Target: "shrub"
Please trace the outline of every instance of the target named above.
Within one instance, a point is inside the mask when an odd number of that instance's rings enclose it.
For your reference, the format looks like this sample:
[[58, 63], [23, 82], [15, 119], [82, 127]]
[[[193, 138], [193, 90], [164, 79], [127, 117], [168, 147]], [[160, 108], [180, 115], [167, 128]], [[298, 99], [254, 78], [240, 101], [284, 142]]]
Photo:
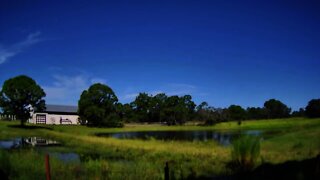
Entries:
[[252, 136], [246, 135], [240, 137], [232, 143], [232, 156], [233, 162], [232, 162], [234, 169], [242, 171], [247, 171], [253, 169], [260, 155], [260, 139], [261, 138]]

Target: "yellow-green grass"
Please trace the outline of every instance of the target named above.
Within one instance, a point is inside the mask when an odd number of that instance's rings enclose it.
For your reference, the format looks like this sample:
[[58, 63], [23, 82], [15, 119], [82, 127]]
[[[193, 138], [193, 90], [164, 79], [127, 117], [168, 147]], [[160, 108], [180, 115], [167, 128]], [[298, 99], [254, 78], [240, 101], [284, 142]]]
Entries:
[[[240, 127], [236, 122], [226, 122], [217, 124], [213, 126], [193, 126], [195, 125], [175, 126], [128, 124], [123, 128], [96, 128], [81, 126], [43, 126], [51, 129], [29, 129], [13, 128], [12, 125], [18, 125], [20, 122], [0, 122], [0, 138], [5, 139], [15, 137], [40, 136], [55, 139], [64, 143], [67, 148], [71, 151], [81, 154], [98, 154], [107, 159], [89, 163], [82, 163], [82, 166], [90, 166], [90, 168], [82, 168], [86, 175], [90, 176], [88, 171], [94, 171], [94, 167], [102, 163], [107, 163], [109, 175], [107, 176], [115, 179], [130, 178], [146, 179], [163, 178], [163, 165], [167, 160], [173, 165], [176, 172], [181, 176], [185, 177], [193, 173], [197, 175], [206, 175], [230, 173], [226, 166], [227, 163], [231, 161], [231, 148], [221, 146], [214, 142], [206, 142], [164, 141], [158, 140], [118, 139], [93, 136], [95, 133], [108, 132], [135, 131], [161, 131], [168, 130], [172, 131], [177, 130], [185, 131], [192, 130], [228, 130], [251, 129], [274, 130], [280, 131], [272, 137], [261, 142], [261, 162], [281, 163], [290, 160], [300, 160], [313, 157], [320, 153], [320, 119], [292, 118], [294, 119], [261, 120], [257, 121], [243, 121]], [[109, 159], [121, 159], [121, 161], [110, 161]], [[126, 163], [122, 163], [123, 160], [130, 161], [129, 165]], [[71, 166], [73, 168], [77, 170], [76, 164]], [[65, 177], [74, 176], [67, 173]], [[99, 166], [98, 171], [104, 168]], [[102, 174], [96, 173], [99, 177]], [[132, 175], [139, 174], [139, 177]], [[70, 172], [77, 174], [73, 171]]]

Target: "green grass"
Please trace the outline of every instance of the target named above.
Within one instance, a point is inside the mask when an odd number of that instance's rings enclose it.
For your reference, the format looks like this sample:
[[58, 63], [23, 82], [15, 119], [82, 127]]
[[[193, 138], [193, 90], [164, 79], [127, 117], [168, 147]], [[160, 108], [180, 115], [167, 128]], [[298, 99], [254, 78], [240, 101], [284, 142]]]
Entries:
[[[236, 122], [228, 122], [217, 124], [213, 126], [196, 126], [192, 125], [178, 126], [146, 125], [132, 124], [128, 124], [123, 128], [91, 128], [83, 126], [43, 126], [53, 130], [43, 129], [29, 129], [13, 128], [12, 126], [20, 123], [0, 121], [0, 139], [6, 139], [16, 137], [40, 136], [57, 140], [61, 142], [66, 146], [60, 151], [67, 152], [74, 152], [84, 156], [91, 155], [98, 158], [89, 158], [85, 162], [66, 164], [53, 157], [52, 174], [53, 178], [58, 175], [60, 179], [103, 179], [103, 177], [111, 179], [164, 179], [163, 170], [166, 161], [168, 161], [172, 171], [171, 175], [177, 178], [185, 178], [189, 176], [207, 176], [228, 174], [233, 172], [227, 168], [227, 164], [232, 161], [231, 151], [231, 147], [223, 147], [214, 142], [206, 142], [164, 141], [152, 139], [148, 140], [103, 138], [94, 136], [95, 133], [110, 132], [135, 131], [150, 131], [177, 130], [181, 131], [202, 130], [219, 130], [223, 131], [234, 130], [259, 129], [269, 131], [277, 130], [277, 134], [271, 134], [268, 140], [261, 141], [260, 153], [262, 162], [281, 163], [290, 160], [300, 160], [313, 157], [320, 153], [320, 119], [313, 119], [296, 118], [292, 119], [265, 120], [253, 121], [243, 121], [240, 127]], [[31, 172], [42, 177], [44, 172], [44, 166], [43, 161], [44, 155], [34, 150], [28, 150], [9, 152], [1, 150], [0, 158], [1, 168], [8, 173], [13, 179], [34, 178], [25, 173]], [[9, 169], [3, 163], [9, 161], [10, 163]], [[13, 171], [10, 167], [14, 167], [15, 171]]]

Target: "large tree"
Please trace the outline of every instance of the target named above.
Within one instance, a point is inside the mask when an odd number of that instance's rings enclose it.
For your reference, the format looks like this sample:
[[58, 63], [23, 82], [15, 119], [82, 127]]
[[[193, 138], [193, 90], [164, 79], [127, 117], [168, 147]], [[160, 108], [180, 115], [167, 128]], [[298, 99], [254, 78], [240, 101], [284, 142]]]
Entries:
[[166, 99], [163, 111], [163, 115], [162, 119], [167, 120], [165, 121], [169, 124], [168, 125], [182, 124], [191, 119], [194, 113], [195, 108], [196, 104], [192, 101], [192, 97], [190, 95], [186, 95], [181, 97], [175, 96], [171, 96]]
[[207, 109], [209, 106], [207, 102], [203, 101], [204, 102], [201, 102], [196, 108], [197, 113], [199, 111]]
[[122, 117], [120, 118], [122, 118], [124, 122], [136, 122], [137, 120], [135, 116], [133, 108], [133, 104], [131, 102], [130, 104], [126, 103], [127, 104], [122, 105], [121, 112]]
[[134, 101], [133, 104], [137, 119], [141, 122], [149, 122], [153, 119], [151, 118], [152, 104], [152, 96], [150, 96], [146, 93], [139, 93], [139, 94]]
[[167, 99], [168, 98], [166, 94], [162, 93], [158, 93], [160, 94], [155, 95], [152, 100], [152, 106], [153, 104], [152, 113], [152, 119], [157, 122], [162, 122], [164, 117], [164, 113], [165, 103]]
[[231, 121], [232, 120], [242, 120], [246, 119], [247, 114], [246, 113], [246, 112], [241, 106], [237, 105], [230, 105], [228, 109]]
[[163, 111], [163, 113], [164, 111], [162, 119], [165, 119], [168, 125], [174, 125], [178, 123], [182, 124], [184, 121], [185, 123], [187, 111], [181, 106], [180, 99], [178, 96], [171, 96], [169, 97], [168, 97], [165, 103], [165, 107]]
[[249, 119], [253, 119], [257, 120], [259, 119], [263, 119], [267, 118], [267, 113], [265, 108], [255, 107], [248, 107], [247, 110], [247, 118]]
[[292, 110], [285, 105], [285, 104], [278, 100], [274, 99], [270, 99], [264, 103], [264, 107], [266, 110], [266, 111], [268, 118], [282, 118], [289, 117], [291, 111]]
[[206, 124], [208, 125], [212, 125], [217, 122], [218, 122], [219, 118], [219, 115], [215, 108], [211, 106], [206, 102], [201, 102], [196, 108], [196, 119], [202, 121]]
[[[140, 122], [161, 122], [166, 121], [169, 125], [178, 123], [181, 124], [192, 118], [195, 113], [195, 104], [192, 100], [192, 98], [190, 95], [180, 96], [182, 97], [176, 96], [168, 96], [164, 93], [160, 93], [154, 96], [150, 95], [146, 93], [139, 93], [135, 100], [131, 103], [131, 107], [133, 111], [133, 115], [130, 119], [137, 120]], [[126, 108], [129, 110], [129, 107]]]
[[30, 118], [30, 114], [31, 108], [38, 109], [36, 110], [41, 110], [45, 109], [45, 100], [43, 99], [46, 95], [42, 88], [32, 79], [29, 76], [21, 75], [16, 77], [6, 80], [3, 85], [2, 89], [0, 93], [0, 105], [4, 113], [7, 114], [15, 115], [17, 119], [21, 120], [21, 126], [24, 126], [25, 122]]
[[307, 107], [306, 105], [306, 109], [305, 112], [308, 117], [313, 118], [320, 117], [320, 99], [311, 99], [313, 100], [309, 101]]
[[122, 126], [119, 115], [117, 109], [118, 103], [118, 99], [117, 97], [111, 88], [105, 85], [97, 83], [89, 87], [89, 89], [82, 92], [80, 99], [78, 102], [78, 111], [81, 121], [87, 121], [87, 124], [93, 126], [102, 126], [113, 127]]
[[183, 103], [184, 107], [185, 108], [186, 108], [188, 112], [188, 120], [192, 119], [193, 115], [194, 115], [195, 111], [196, 104], [192, 101], [192, 96], [190, 95], [185, 95], [181, 97], [180, 96], [181, 102], [182, 105]]

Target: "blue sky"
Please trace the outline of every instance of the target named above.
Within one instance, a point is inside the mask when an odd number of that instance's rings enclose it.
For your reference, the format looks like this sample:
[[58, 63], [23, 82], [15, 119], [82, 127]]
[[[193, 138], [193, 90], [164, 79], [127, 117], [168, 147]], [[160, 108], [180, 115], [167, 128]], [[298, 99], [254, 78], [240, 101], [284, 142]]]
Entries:
[[237, 104], [244, 107], [253, 106], [262, 106], [265, 101], [271, 98], [279, 99], [294, 109], [304, 107], [311, 98], [320, 98], [320, 15], [319, 11], [320, 3], [316, 1], [227, 1], [223, 0], [201, 1], [52, 1], [17, 1], [1, 0], [0, 8], [0, 85], [8, 78], [23, 74], [30, 76], [40, 84], [47, 93], [46, 101], [50, 104], [63, 104], [76, 105], [82, 91], [95, 82], [105, 83], [113, 89], [122, 103], [131, 102], [140, 91], [153, 94], [164, 92], [170, 95], [178, 95], [191, 94], [196, 103], [204, 101], [215, 107], [226, 107], [232, 104]]

